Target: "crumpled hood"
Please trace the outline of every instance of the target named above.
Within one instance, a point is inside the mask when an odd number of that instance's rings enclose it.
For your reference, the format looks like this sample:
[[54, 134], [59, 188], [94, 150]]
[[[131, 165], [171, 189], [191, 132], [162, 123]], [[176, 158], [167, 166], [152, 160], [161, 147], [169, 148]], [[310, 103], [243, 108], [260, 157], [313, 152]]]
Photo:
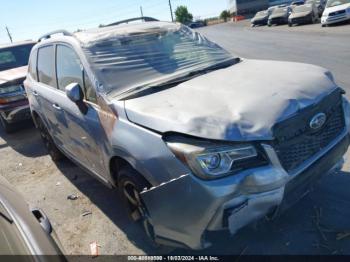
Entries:
[[160, 132], [177, 132], [199, 137], [211, 139], [236, 141], [268, 139], [273, 139], [272, 128], [274, 124], [293, 115], [299, 110], [318, 101], [338, 87], [333, 81], [330, 73], [325, 69], [311, 65], [298, 63], [271, 61], [245, 60], [228, 68], [219, 70], [200, 76], [174, 87], [149, 95], [125, 101], [125, 110], [130, 121]]
[[1, 71], [0, 72], [0, 85], [6, 84], [6, 83], [15, 81], [19, 79], [24, 78], [26, 77], [27, 71], [28, 66], [24, 66], [20, 67], [7, 70]]
[[296, 13], [292, 13], [289, 17], [289, 19], [290, 19], [296, 18], [303, 17], [307, 16], [311, 14], [312, 10], [310, 10], [308, 11]]
[[346, 4], [344, 4], [332, 7], [326, 8], [323, 13], [323, 15], [324, 15], [328, 16], [329, 14], [330, 13], [342, 10], [349, 8], [350, 8], [350, 3]]

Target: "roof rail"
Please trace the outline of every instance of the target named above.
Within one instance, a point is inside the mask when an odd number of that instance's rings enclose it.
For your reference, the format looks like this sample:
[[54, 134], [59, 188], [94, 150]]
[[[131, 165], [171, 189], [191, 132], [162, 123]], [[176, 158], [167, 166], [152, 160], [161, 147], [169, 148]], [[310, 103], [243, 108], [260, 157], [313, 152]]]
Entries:
[[123, 20], [116, 22], [106, 25], [102, 25], [101, 27], [115, 26], [116, 25], [123, 24], [135, 21], [142, 20], [145, 22], [159, 21], [160, 20], [151, 17], [143, 16], [145, 17], [140, 17], [132, 18], [124, 20]]
[[42, 40], [48, 39], [51, 38], [52, 35], [58, 34], [62, 34], [66, 36], [72, 36], [74, 35], [69, 32], [65, 30], [55, 30], [57, 31], [53, 31], [42, 36], [38, 39], [38, 43], [39, 42]]

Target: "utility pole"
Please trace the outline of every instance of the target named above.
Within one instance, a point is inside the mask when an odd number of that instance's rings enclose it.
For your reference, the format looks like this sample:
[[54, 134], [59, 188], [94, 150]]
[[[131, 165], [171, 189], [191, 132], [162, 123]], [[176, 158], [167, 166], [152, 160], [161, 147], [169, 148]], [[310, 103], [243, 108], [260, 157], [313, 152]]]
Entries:
[[171, 16], [172, 22], [174, 22], [173, 12], [172, 9], [171, 0], [169, 0], [169, 4]]
[[143, 9], [141, 5], [140, 7], [141, 15], [141, 17], [144, 17], [143, 13]]
[[9, 38], [11, 42], [12, 44], [13, 42], [12, 37], [10, 32], [7, 26], [5, 28], [7, 32]]

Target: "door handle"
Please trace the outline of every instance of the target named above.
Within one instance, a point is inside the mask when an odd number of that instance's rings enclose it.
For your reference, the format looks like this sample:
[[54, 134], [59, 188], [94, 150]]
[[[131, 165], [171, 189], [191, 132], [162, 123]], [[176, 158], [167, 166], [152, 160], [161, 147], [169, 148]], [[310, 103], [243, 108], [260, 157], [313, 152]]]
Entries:
[[56, 104], [51, 105], [54, 107], [52, 108], [55, 108], [57, 110], [62, 110], [60, 106]]
[[52, 232], [52, 226], [49, 220], [45, 214], [42, 210], [38, 208], [35, 208], [31, 210], [36, 219], [47, 234], [51, 234]]
[[34, 96], [38, 96], [40, 95], [36, 92], [38, 91], [33, 90], [35, 91], [32, 92]]

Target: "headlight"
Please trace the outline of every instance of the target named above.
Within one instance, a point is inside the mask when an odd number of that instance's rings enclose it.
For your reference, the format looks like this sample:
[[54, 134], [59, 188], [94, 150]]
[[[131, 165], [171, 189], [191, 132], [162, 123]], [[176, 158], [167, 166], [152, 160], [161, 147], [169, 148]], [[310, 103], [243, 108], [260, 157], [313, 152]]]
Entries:
[[[209, 142], [199, 142], [195, 140], [179, 139], [167, 139], [166, 142], [168, 146], [174, 154], [192, 170], [194, 174], [204, 179], [215, 179], [231, 175], [245, 167], [243, 166], [249, 162], [250, 162], [249, 167], [254, 167], [256, 163], [261, 163], [261, 159], [258, 158], [258, 153], [256, 149], [253, 145], [249, 144], [230, 145], [216, 144]], [[254, 159], [258, 160], [255, 164], [251, 162]]]

